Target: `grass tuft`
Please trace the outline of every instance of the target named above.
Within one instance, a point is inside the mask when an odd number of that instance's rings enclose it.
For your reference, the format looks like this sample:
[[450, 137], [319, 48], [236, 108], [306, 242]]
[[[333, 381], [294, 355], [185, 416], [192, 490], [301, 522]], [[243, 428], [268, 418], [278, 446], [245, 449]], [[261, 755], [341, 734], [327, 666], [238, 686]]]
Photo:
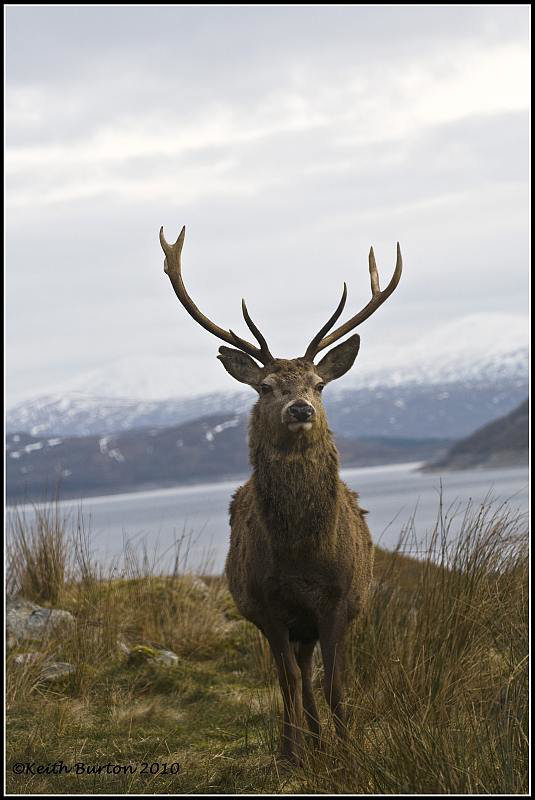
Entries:
[[[350, 734], [343, 745], [335, 738], [328, 710], [321, 696], [321, 661], [316, 658], [314, 677], [326, 739], [323, 753], [307, 747], [302, 768], [289, 770], [276, 761], [282, 703], [269, 650], [256, 628], [240, 618], [223, 578], [207, 577], [203, 586], [185, 567], [183, 542], [178, 543], [173, 574], [158, 572], [157, 560], [126, 546], [121, 569], [106, 572], [92, 559], [90, 527], [81, 515], [62, 517], [57, 506], [39, 507], [34, 515], [15, 514], [8, 535], [8, 589], [36, 602], [66, 609], [74, 615], [75, 625], [28, 647], [18, 643], [7, 655], [8, 790], [12, 793], [149, 794], [207, 793], [412, 794], [525, 794], [528, 790], [528, 551], [525, 518], [489, 500], [479, 507], [438, 509], [436, 525], [423, 546], [410, 519], [394, 553], [377, 548], [373, 591], [366, 617], [351, 629], [346, 644], [346, 673]], [[14, 774], [14, 763], [59, 763], [132, 765], [136, 771], [94, 774]], [[70, 662], [76, 671], [52, 683], [41, 680], [42, 667], [50, 660]], [[16, 664], [16, 656], [31, 650], [40, 652], [39, 658]], [[174, 664], [157, 658], [163, 648], [180, 656]], [[163, 765], [181, 763], [178, 774], [166, 773]], [[143, 763], [161, 765], [156, 773], [142, 772]]]

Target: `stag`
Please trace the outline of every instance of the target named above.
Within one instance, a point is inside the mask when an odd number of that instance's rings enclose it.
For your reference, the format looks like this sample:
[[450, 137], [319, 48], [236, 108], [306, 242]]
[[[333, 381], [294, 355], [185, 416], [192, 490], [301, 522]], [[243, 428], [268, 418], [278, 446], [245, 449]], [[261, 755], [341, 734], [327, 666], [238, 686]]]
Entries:
[[218, 358], [233, 378], [252, 387], [259, 395], [250, 417], [249, 443], [252, 477], [234, 493], [230, 507], [231, 538], [225, 569], [231, 594], [243, 616], [259, 628], [268, 641], [277, 669], [284, 709], [280, 754], [289, 762], [299, 762], [302, 751], [303, 716], [313, 736], [321, 746], [319, 718], [312, 685], [313, 650], [319, 639], [324, 669], [324, 691], [339, 737], [347, 734], [347, 712], [343, 703], [341, 654], [344, 635], [349, 625], [364, 610], [372, 577], [374, 545], [357, 495], [339, 477], [339, 456], [328, 425], [321, 395], [325, 385], [347, 373], [359, 352], [360, 337], [355, 334], [329, 351], [316, 365], [314, 358], [371, 316], [396, 288], [402, 273], [402, 259], [398, 242], [396, 267], [389, 285], [381, 292], [373, 248], [368, 253], [372, 296], [365, 308], [329, 333], [343, 312], [347, 295], [346, 283], [336, 311], [310, 342], [303, 357], [291, 359], [274, 358], [242, 299], [242, 315], [258, 346], [215, 324], [199, 310], [187, 292], [180, 271], [185, 227], [173, 246], [166, 242], [161, 228], [160, 239], [165, 256], [164, 269], [182, 306], [200, 325], [232, 347], [220, 346]]

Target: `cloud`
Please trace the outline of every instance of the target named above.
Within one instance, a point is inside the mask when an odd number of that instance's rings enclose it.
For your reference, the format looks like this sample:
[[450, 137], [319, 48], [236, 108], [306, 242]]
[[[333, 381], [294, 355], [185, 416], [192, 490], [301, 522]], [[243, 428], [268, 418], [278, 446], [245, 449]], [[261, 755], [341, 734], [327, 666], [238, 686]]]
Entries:
[[199, 305], [225, 327], [240, 325], [239, 298], [244, 294], [262, 325], [271, 331], [277, 351], [290, 354], [329, 313], [344, 279], [350, 283], [350, 303], [364, 303], [368, 294], [366, 256], [370, 243], [375, 245], [384, 282], [393, 268], [395, 241], [402, 242], [406, 269], [394, 303], [369, 328], [385, 337], [408, 334], [431, 322], [480, 311], [526, 312], [527, 284], [528, 43], [525, 12], [519, 7], [437, 7], [288, 7], [131, 7], [127, 16], [119, 7], [11, 7], [8, 11], [6, 124], [8, 374], [14, 387], [49, 385], [49, 374], [66, 378], [115, 358], [143, 353], [182, 353], [187, 370], [215, 344], [178, 306], [162, 271], [157, 232], [163, 222], [169, 240], [187, 223], [184, 277]]

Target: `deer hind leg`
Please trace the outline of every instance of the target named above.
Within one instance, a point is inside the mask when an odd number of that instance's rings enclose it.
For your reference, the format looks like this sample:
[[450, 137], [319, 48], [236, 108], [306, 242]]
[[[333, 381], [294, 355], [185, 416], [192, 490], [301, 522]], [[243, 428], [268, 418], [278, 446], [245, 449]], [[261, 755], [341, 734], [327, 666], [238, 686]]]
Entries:
[[294, 763], [299, 763], [302, 746], [302, 720], [303, 714], [301, 680], [301, 675], [293, 647], [289, 640], [289, 634], [287, 628], [281, 626], [271, 627], [266, 626], [265, 631], [277, 667], [279, 682], [284, 704], [284, 714], [281, 749], [281, 755]]
[[332, 713], [337, 734], [340, 738], [345, 739], [347, 734], [347, 715], [343, 703], [342, 663], [343, 655], [343, 635], [345, 626], [343, 625], [339, 615], [324, 621], [319, 628], [320, 643], [324, 667], [324, 693]]
[[297, 662], [301, 672], [304, 715], [309, 729], [316, 739], [319, 745], [321, 732], [318, 713], [312, 683], [313, 654], [316, 643], [315, 639], [310, 641], [303, 641], [296, 643], [296, 652]]

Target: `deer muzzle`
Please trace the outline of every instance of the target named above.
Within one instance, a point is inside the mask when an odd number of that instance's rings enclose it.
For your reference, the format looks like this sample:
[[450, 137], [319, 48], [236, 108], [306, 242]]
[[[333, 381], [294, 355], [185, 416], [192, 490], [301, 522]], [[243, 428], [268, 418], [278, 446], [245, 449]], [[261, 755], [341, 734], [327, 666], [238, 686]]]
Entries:
[[313, 405], [303, 400], [293, 400], [286, 404], [282, 411], [282, 422], [288, 425], [289, 430], [293, 431], [302, 430], [309, 430], [312, 426], [316, 411]]

